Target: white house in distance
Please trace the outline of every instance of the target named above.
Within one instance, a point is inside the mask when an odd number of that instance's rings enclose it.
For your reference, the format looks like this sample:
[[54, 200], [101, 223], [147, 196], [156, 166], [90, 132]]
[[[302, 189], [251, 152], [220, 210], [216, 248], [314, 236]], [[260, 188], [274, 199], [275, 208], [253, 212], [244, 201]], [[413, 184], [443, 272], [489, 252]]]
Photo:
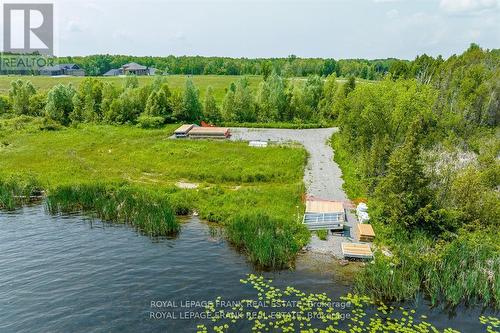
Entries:
[[102, 75], [106, 76], [110, 76], [131, 75], [143, 76], [146, 75], [154, 75], [156, 71], [156, 69], [154, 68], [141, 65], [134, 62], [132, 62], [122, 66], [121, 68], [113, 69], [112, 69]]

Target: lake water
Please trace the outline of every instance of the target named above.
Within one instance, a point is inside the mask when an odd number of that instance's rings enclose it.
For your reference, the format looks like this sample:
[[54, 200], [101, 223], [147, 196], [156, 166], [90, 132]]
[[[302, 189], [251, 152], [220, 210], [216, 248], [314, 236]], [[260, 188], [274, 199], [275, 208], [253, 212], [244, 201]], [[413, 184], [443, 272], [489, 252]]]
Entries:
[[[151, 301], [167, 301], [177, 305], [191, 301], [213, 300], [219, 296], [229, 300], [256, 296], [252, 288], [238, 281], [255, 271], [245, 258], [225, 242], [218, 229], [201, 222], [195, 217], [186, 220], [179, 235], [169, 239], [151, 239], [124, 225], [111, 225], [77, 215], [61, 216], [49, 216], [40, 204], [8, 213], [0, 211], [0, 332], [193, 332], [203, 320], [173, 319], [151, 319]], [[356, 266], [352, 264], [342, 268], [326, 258], [301, 254], [295, 270], [258, 273], [272, 279], [277, 287], [293, 286], [306, 292], [325, 292], [334, 299], [350, 291], [349, 278]], [[424, 313], [428, 316], [427, 321], [439, 328], [451, 327], [466, 332], [484, 331], [477, 319], [481, 313], [480, 309], [458, 309], [459, 315], [450, 317], [450, 312], [437, 309], [431, 310], [424, 303], [417, 306], [417, 314]]]

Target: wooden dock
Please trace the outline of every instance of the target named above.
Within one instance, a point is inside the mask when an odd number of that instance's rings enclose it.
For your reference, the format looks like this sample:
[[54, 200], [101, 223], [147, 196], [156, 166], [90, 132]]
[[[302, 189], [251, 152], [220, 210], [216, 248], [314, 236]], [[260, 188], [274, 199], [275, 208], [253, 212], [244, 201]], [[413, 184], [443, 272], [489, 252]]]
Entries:
[[373, 258], [373, 252], [372, 252], [369, 244], [353, 243], [343, 242], [341, 245], [344, 258], [350, 258], [369, 259]]
[[345, 221], [345, 211], [342, 202], [317, 199], [307, 199], [306, 204], [306, 210], [304, 216], [303, 223], [307, 226], [309, 230], [334, 230], [339, 231], [343, 230]]

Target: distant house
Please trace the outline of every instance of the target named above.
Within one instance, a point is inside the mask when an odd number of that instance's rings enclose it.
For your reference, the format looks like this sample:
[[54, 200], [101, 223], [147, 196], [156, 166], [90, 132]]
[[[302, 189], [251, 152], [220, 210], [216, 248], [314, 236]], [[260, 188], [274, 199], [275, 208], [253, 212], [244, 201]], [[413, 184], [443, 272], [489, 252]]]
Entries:
[[104, 73], [104, 76], [109, 76], [130, 75], [135, 75], [139, 76], [144, 75], [154, 75], [157, 69], [145, 66], [133, 62], [124, 65], [120, 68], [114, 69], [109, 70], [108, 72]]
[[59, 64], [52, 66], [44, 67], [40, 69], [40, 75], [55, 76], [67, 75], [72, 76], [85, 76], [85, 70], [79, 67], [78, 65], [74, 64]]

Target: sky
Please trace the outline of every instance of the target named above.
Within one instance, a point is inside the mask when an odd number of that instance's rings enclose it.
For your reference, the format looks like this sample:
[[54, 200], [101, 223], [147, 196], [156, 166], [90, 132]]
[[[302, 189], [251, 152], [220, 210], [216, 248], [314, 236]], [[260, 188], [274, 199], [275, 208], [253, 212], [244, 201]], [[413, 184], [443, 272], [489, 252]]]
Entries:
[[500, 48], [500, 0], [302, 0], [269, 0], [265, 1], [231, 0], [178, 1], [160, 0], [133, 1], [125, 0], [55, 0], [56, 55], [122, 54], [143, 56], [190, 55], [243, 57], [285, 57], [291, 54], [301, 57], [366, 58], [371, 59], [393, 57], [405, 59], [413, 59], [420, 54], [448, 56], [461, 53], [473, 42], [484, 48]]

